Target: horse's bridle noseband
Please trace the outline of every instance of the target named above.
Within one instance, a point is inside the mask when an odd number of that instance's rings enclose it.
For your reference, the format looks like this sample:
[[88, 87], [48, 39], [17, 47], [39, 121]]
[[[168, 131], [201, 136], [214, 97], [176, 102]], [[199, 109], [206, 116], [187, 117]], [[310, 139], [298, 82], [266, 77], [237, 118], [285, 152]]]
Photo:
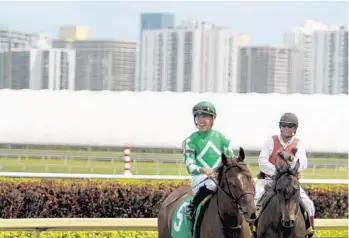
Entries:
[[[277, 184], [278, 181], [281, 177], [282, 176], [286, 174], [289, 174], [289, 171], [288, 171], [290, 167], [290, 164], [288, 160], [280, 156], [277, 156], [281, 159], [285, 161], [287, 165], [287, 169], [284, 171], [282, 171], [276, 175], [278, 176], [274, 178], [275, 182], [275, 185]], [[299, 200], [298, 198], [296, 202], [297, 206], [297, 210], [296, 208], [295, 213], [296, 215], [299, 209]], [[297, 183], [301, 188], [301, 185], [299, 181], [297, 179]], [[298, 176], [295, 175], [291, 175], [296, 177]], [[275, 187], [274, 190], [276, 190], [276, 186]]]
[[[226, 171], [225, 169], [224, 178], [226, 183], [229, 191], [229, 193], [228, 193], [223, 189], [222, 188], [219, 183], [217, 183], [215, 179], [212, 179], [216, 185], [219, 190], [221, 191], [232, 200], [233, 206], [240, 212], [242, 209], [240, 203], [240, 199], [246, 195], [250, 194], [254, 196], [255, 194], [256, 193], [248, 192], [244, 193], [237, 198], [231, 190], [228, 179], [226, 175], [227, 171], [231, 170], [230, 169], [238, 167], [238, 165], [228, 165]], [[242, 225], [241, 227], [242, 222], [237, 226], [228, 228], [232, 230], [241, 229]], [[224, 167], [221, 169], [224, 170]], [[222, 219], [221, 216], [220, 219]], [[222, 166], [224, 166], [223, 164]], [[223, 174], [223, 171], [222, 172]]]
[[236, 208], [239, 210], [241, 210], [240, 199], [246, 195], [250, 194], [254, 196], [255, 194], [251, 192], [248, 192], [244, 193], [237, 198], [231, 190], [230, 185], [229, 187], [229, 182], [227, 177], [226, 174], [229, 170], [233, 168], [238, 167], [237, 165], [232, 165], [234, 166], [227, 166], [229, 167], [225, 170], [224, 177], [226, 183], [229, 191], [229, 193], [223, 190], [219, 184], [217, 184], [217, 187], [226, 195], [231, 199], [234, 205], [236, 205]]

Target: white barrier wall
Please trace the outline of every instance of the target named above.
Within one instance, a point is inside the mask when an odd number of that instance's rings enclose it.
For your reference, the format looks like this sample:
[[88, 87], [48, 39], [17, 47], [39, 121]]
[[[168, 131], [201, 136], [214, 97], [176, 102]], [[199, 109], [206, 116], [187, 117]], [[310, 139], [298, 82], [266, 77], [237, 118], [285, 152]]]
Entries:
[[180, 148], [183, 140], [195, 130], [191, 111], [194, 104], [202, 100], [209, 100], [217, 107], [218, 116], [214, 127], [221, 131], [237, 145], [249, 150], [259, 150], [269, 136], [279, 132], [278, 121], [283, 112], [290, 111], [296, 113], [300, 120], [298, 135], [309, 152], [329, 152], [348, 153], [348, 95], [305, 95], [249, 94], [219, 94], [207, 93], [203, 94], [191, 93], [154, 92], [60, 91], [0, 90], [0, 108], [1, 112], [0, 135], [0, 143], [12, 143], [92, 145], [144, 147], [165, 147]]

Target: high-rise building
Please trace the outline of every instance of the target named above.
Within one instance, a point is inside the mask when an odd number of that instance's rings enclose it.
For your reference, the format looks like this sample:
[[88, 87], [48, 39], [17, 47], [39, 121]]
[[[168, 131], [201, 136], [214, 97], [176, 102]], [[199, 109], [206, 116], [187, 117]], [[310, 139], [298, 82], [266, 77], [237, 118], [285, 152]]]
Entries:
[[291, 47], [299, 49], [302, 54], [301, 62], [302, 66], [302, 89], [301, 93], [310, 94], [316, 93], [333, 94], [343, 93], [348, 94], [348, 29], [343, 26], [329, 26], [310, 20], [306, 20], [303, 27], [298, 27], [292, 28], [289, 32], [285, 33], [284, 41], [285, 45]]
[[[1, 70], [0, 71], [0, 78], [5, 81], [2, 82], [2, 88], [5, 85], [11, 85], [12, 80], [12, 62], [15, 61], [11, 57], [18, 54], [17, 53], [13, 54], [11, 52], [15, 49], [27, 49], [34, 48], [43, 49], [47, 49], [51, 48], [52, 43], [52, 39], [42, 34], [33, 33], [29, 33], [15, 30], [8, 27], [4, 25], [0, 25], [0, 52], [7, 52], [0, 55], [0, 62], [2, 62], [0, 66]], [[6, 74], [6, 80], [4, 79]]]
[[175, 23], [175, 19], [173, 14], [169, 13], [142, 13], [141, 16], [139, 41], [137, 65], [137, 76], [135, 80], [136, 80], [136, 89], [137, 91], [141, 90], [143, 86], [142, 85], [141, 70], [143, 62], [142, 61], [142, 48], [143, 50], [142, 42], [143, 32], [146, 30], [151, 30], [162, 29], [173, 28]]
[[15, 30], [3, 25], [0, 25], [0, 51], [3, 50], [7, 50], [17, 48], [44, 48], [46, 49], [51, 47], [53, 39], [43, 34], [35, 33], [31, 33], [23, 32]]
[[300, 77], [299, 62], [300, 54], [299, 50], [281, 46], [251, 46], [247, 47], [241, 47], [239, 61], [239, 93], [248, 93], [252, 92], [257, 93], [277, 93], [284, 94], [297, 92], [300, 86], [298, 80]]
[[[75, 84], [75, 54], [74, 50], [64, 49], [12, 49], [12, 52], [4, 51], [0, 51], [0, 78], [0, 88], [23, 89], [27, 89], [38, 90], [42, 89], [59, 90], [65, 89], [74, 90]], [[11, 61], [11, 70], [7, 70], [7, 62]]]
[[119, 91], [135, 91], [135, 86], [136, 54], [136, 42], [132, 41], [116, 41], [94, 40], [82, 41], [54, 41], [53, 46], [59, 48], [68, 48], [76, 50], [76, 66], [75, 77], [76, 79], [75, 90], [89, 90], [98, 91], [102, 90]]
[[143, 32], [142, 66], [141, 70], [142, 86], [142, 91], [166, 91], [185, 92], [189, 91], [196, 92], [237, 92], [237, 70], [239, 38], [239, 34], [229, 29], [218, 26], [201, 21], [189, 21], [184, 21], [177, 27], [170, 29], [148, 30]]
[[88, 40], [88, 30], [89, 30], [87, 26], [80, 26], [77, 25], [73, 26], [62, 26], [61, 25], [59, 34], [60, 36], [60, 40], [71, 41]]

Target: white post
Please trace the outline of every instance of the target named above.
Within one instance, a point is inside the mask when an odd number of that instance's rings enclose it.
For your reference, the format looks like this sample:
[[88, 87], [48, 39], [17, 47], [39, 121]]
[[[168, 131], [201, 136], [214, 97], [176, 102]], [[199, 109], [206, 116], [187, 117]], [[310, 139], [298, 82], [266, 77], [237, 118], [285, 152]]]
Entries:
[[35, 231], [35, 238], [40, 238], [40, 231], [41, 230], [37, 229]]
[[128, 176], [132, 175], [132, 174], [130, 170], [131, 170], [131, 166], [130, 147], [126, 146], [125, 148], [124, 146], [124, 175]]

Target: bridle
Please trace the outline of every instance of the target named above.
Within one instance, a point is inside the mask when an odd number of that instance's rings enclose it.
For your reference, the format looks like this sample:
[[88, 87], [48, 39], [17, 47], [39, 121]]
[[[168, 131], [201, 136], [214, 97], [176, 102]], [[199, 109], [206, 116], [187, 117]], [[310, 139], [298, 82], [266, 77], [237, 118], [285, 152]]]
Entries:
[[[238, 210], [241, 210], [240, 199], [246, 195], [250, 194], [254, 196], [255, 194], [256, 193], [248, 192], [244, 193], [238, 197], [235, 196], [233, 190], [232, 192], [230, 185], [229, 187], [229, 183], [227, 175], [226, 175], [227, 173], [230, 169], [238, 167], [238, 165], [229, 165], [226, 167], [228, 167], [225, 171], [224, 176], [225, 182], [227, 185], [229, 193], [224, 190], [217, 182], [216, 184], [218, 189], [221, 191], [232, 200], [232, 202]], [[246, 165], [244, 164], [240, 163], [243, 165]]]
[[[225, 167], [223, 164], [222, 172], [224, 175], [224, 179], [222, 175], [221, 180], [222, 182], [223, 178], [228, 188], [228, 192], [225, 191], [218, 182], [217, 183], [215, 179], [212, 179], [216, 185], [219, 190], [224, 194], [231, 199], [233, 205], [240, 213], [242, 210], [240, 203], [240, 199], [246, 195], [250, 194], [254, 196], [256, 194], [251, 192], [246, 192], [239, 196], [240, 197], [235, 196], [234, 192], [230, 189], [228, 178], [226, 174], [227, 174], [227, 172], [233, 168], [235, 168], [239, 166], [236, 164], [233, 165], [228, 165], [226, 169], [223, 167]], [[242, 220], [240, 224], [234, 227], [229, 227], [230, 230], [234, 230], [241, 229], [243, 220]], [[218, 213], [221, 221], [223, 224], [223, 220], [219, 212], [219, 208], [218, 211]], [[239, 163], [239, 165], [243, 165], [246, 166], [244, 163]], [[252, 179], [253, 183], [254, 185], [254, 181]], [[217, 204], [218, 202], [218, 197], [217, 199]]]
[[[279, 154], [283, 152], [290, 153], [285, 150], [280, 150], [282, 151], [278, 152], [277, 157], [283, 160], [287, 165], [287, 167], [283, 170], [280, 172], [284, 173], [282, 172], [287, 172], [289, 170], [290, 166], [289, 159], [288, 161], [285, 157], [284, 159], [284, 156], [280, 156]], [[287, 155], [291, 156], [293, 155], [289, 154]]]
[[[276, 192], [276, 196], [278, 194], [276, 190], [276, 185], [279, 179], [284, 175], [289, 175], [293, 176], [297, 178], [297, 185], [299, 186], [299, 190], [301, 186], [298, 180], [297, 176], [289, 172], [290, 166], [290, 165], [287, 159], [283, 158], [282, 156], [278, 156], [278, 157], [286, 162], [287, 166], [287, 168], [276, 174], [278, 175], [273, 179], [275, 179], [275, 183], [274, 192]], [[299, 202], [300, 204], [300, 198], [298, 195], [298, 198], [296, 200], [296, 206], [297, 204], [295, 211], [295, 215], [297, 214], [299, 209], [300, 209]], [[299, 192], [300, 191], [296, 192], [299, 193]]]

